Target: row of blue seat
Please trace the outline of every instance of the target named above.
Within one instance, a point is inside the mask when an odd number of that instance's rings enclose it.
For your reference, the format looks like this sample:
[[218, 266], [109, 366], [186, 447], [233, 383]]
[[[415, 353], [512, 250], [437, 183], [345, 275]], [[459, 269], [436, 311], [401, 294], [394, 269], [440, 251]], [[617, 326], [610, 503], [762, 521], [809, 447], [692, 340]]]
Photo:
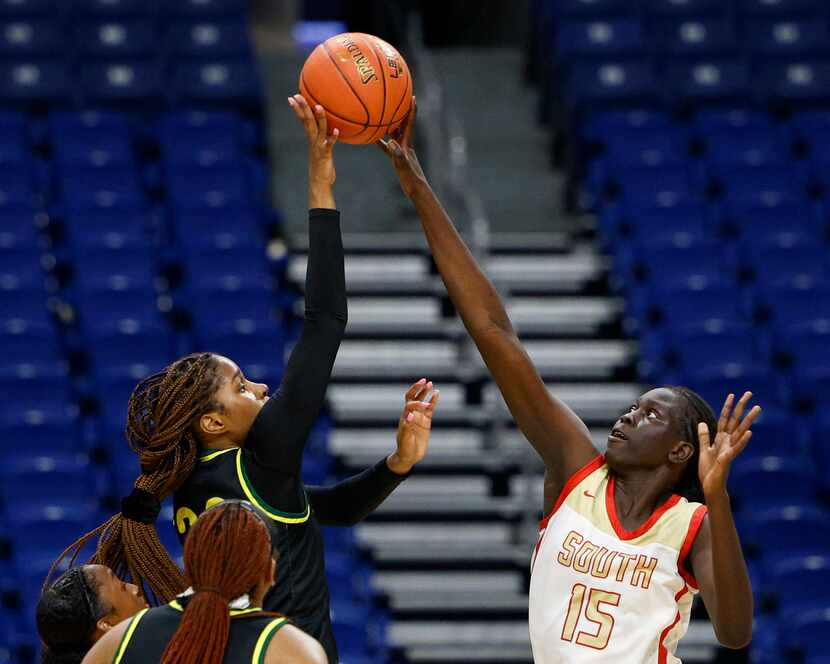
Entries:
[[247, 8], [247, 0], [1, 0], [0, 5], [0, 16], [13, 18], [36, 17], [68, 17], [80, 15], [108, 17], [123, 16], [154, 16], [159, 15], [165, 17], [187, 16], [210, 17], [222, 16], [239, 17], [244, 16]]
[[613, 17], [645, 14], [659, 17], [684, 16], [715, 16], [734, 15], [759, 16], [825, 16], [828, 12], [828, 7], [823, 0], [626, 0], [534, 0], [531, 13], [540, 19], [570, 17], [588, 17], [608, 20]]

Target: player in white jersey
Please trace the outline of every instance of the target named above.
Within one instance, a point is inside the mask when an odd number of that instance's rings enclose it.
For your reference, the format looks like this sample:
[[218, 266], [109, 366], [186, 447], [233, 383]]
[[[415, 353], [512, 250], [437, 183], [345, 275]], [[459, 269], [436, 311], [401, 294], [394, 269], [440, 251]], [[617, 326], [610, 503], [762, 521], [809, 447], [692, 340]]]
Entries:
[[743, 417], [751, 393], [745, 393], [736, 406], [729, 394], [717, 423], [710, 407], [688, 388], [659, 388], [646, 393], [618, 420], [609, 437], [605, 456], [597, 455], [586, 426], [568, 406], [549, 392], [516, 335], [498, 293], [477, 264], [427, 182], [411, 144], [415, 105], [411, 116], [399, 131], [380, 144], [392, 161], [402, 187], [419, 214], [433, 256], [451, 298], [495, 380], [517, 424], [545, 464], [544, 513], [532, 567], [530, 597], [530, 631], [535, 663], [623, 662], [627, 664], [679, 662], [673, 654], [678, 640], [686, 630], [692, 596], [699, 590], [721, 645], [740, 649], [750, 641], [753, 609], [751, 589], [726, 490], [728, 468], [751, 438], [750, 426], [761, 410], [756, 405]]

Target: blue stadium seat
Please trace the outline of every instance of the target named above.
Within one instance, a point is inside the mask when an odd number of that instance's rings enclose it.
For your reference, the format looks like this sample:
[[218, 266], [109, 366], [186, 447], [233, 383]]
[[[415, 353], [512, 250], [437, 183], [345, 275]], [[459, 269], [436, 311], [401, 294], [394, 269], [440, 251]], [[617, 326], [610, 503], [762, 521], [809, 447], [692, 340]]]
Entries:
[[[35, 224], [36, 218], [34, 210], [28, 206], [17, 207], [13, 206], [0, 207], [0, 248], [7, 250], [19, 249], [23, 251], [35, 249], [40, 245], [38, 231]], [[2, 158], [2, 148], [0, 148], [0, 158]]]
[[9, 448], [26, 448], [48, 454], [55, 452], [64, 452], [75, 453], [83, 450], [85, 446], [81, 436], [78, 416], [67, 413], [53, 414], [36, 411], [8, 413], [0, 422], [0, 433]]
[[178, 172], [169, 176], [168, 181], [170, 201], [175, 208], [185, 209], [204, 208], [235, 208], [245, 207], [251, 200], [245, 176], [241, 171], [233, 169], [203, 169], [189, 172]]
[[801, 103], [824, 102], [830, 100], [830, 61], [824, 60], [800, 60], [781, 64], [770, 63], [758, 71], [754, 86], [762, 94], [772, 100], [796, 104]]
[[[264, 253], [264, 249], [260, 247], [253, 251], [248, 247], [209, 248], [204, 246], [198, 247], [187, 247], [185, 264], [192, 284], [201, 281], [205, 275], [211, 275], [204, 288], [213, 288], [215, 284], [225, 282], [224, 290], [244, 288], [246, 284], [255, 283], [258, 290], [262, 290], [264, 285], [268, 284], [270, 276]], [[238, 277], [238, 280], [228, 279], [228, 277]]]
[[152, 21], [146, 20], [106, 20], [108, 21], [85, 22], [77, 27], [76, 39], [77, 47], [85, 58], [143, 58], [155, 55], [158, 36]]
[[88, 138], [98, 140], [102, 140], [106, 137], [112, 140], [128, 140], [130, 133], [130, 124], [127, 115], [114, 111], [88, 109], [90, 110], [72, 111], [51, 110], [48, 120], [51, 135], [56, 141], [64, 137], [68, 138]]
[[170, 51], [180, 57], [203, 58], [219, 58], [239, 56], [247, 56], [250, 52], [250, 42], [249, 31], [247, 23], [241, 20], [227, 21], [202, 21], [177, 22], [167, 31], [167, 40]]
[[173, 139], [190, 133], [194, 141], [200, 137], [223, 136], [238, 136], [241, 131], [241, 124], [238, 116], [231, 112], [199, 109], [186, 109], [171, 111], [160, 114], [159, 125], [159, 132], [163, 139]]
[[99, 406], [99, 419], [103, 434], [114, 463], [122, 465], [124, 475], [128, 477], [127, 482], [134, 481], [137, 474], [137, 459], [126, 443], [124, 432], [126, 424], [129, 399], [139, 382], [153, 373], [160, 370], [170, 362], [169, 357], [153, 366], [136, 363], [128, 366], [104, 366], [97, 369], [96, 376], [96, 395]]
[[223, 325], [211, 325], [209, 329], [199, 329], [201, 341], [200, 345], [204, 350], [221, 354], [235, 361], [250, 379], [267, 383], [271, 389], [275, 389], [281, 378], [284, 366], [284, 355], [285, 333], [282, 327], [274, 325], [255, 325], [248, 321], [238, 321], [232, 324], [236, 329], [229, 329]]
[[261, 242], [261, 231], [255, 212], [249, 208], [229, 209], [202, 208], [189, 210], [185, 209], [178, 210], [172, 220], [181, 243], [193, 243], [197, 246], [219, 246], [232, 242], [232, 238], [238, 237], [244, 240]]
[[659, 26], [660, 50], [674, 58], [723, 57], [733, 55], [737, 49], [738, 42], [732, 22], [723, 19], [691, 18], [685, 18], [681, 20], [666, 21]]
[[23, 288], [19, 289], [0, 290], [0, 330], [10, 331], [16, 328], [23, 328], [27, 325], [42, 329], [50, 327], [51, 318], [46, 303], [46, 296], [42, 288]]
[[798, 57], [813, 56], [827, 53], [830, 34], [824, 21], [819, 21], [807, 19], [795, 20], [766, 19], [752, 21], [747, 24], [745, 31], [745, 39], [752, 45], [752, 49], [756, 57], [760, 56], [773, 57], [777, 56], [792, 57]]
[[0, 332], [0, 347], [4, 349], [3, 355], [0, 359], [0, 367], [6, 369], [11, 368], [20, 363], [28, 363], [38, 366], [58, 363], [63, 360], [62, 350], [54, 331], [51, 326], [17, 319], [10, 323], [6, 322]]
[[779, 205], [770, 207], [744, 206], [728, 206], [724, 212], [729, 222], [738, 234], [750, 240], [754, 237], [771, 237], [785, 229], [798, 233], [812, 234], [820, 227], [818, 222], [819, 216], [814, 207], [805, 202], [796, 203], [783, 203]]
[[830, 327], [825, 320], [820, 320], [814, 325], [793, 326], [789, 331], [780, 335], [779, 344], [780, 352], [789, 357], [795, 367], [812, 369], [823, 368], [830, 369], [830, 355], [826, 352], [830, 346]]
[[[678, 285], [660, 288], [653, 296], [653, 305], [659, 313], [659, 320], [678, 328], [688, 325], [711, 324], [709, 325], [739, 323], [742, 319], [741, 314], [734, 300], [734, 288], [726, 286], [715, 286], [702, 289], [695, 289]], [[727, 293], [733, 293], [733, 298], [729, 298]]]
[[168, 333], [153, 326], [146, 327], [137, 324], [130, 326], [122, 326], [115, 329], [89, 330], [90, 343], [87, 348], [97, 375], [112, 374], [140, 375], [150, 371], [158, 371], [173, 360], [173, 342]]
[[744, 101], [751, 90], [749, 69], [745, 63], [738, 59], [713, 58], [691, 62], [670, 62], [665, 68], [665, 80], [669, 82], [667, 93], [667, 101], [671, 103], [677, 102], [695, 105], [715, 102]]
[[75, 283], [86, 290], [100, 289], [126, 290], [133, 288], [152, 289], [155, 275], [155, 258], [151, 250], [143, 248], [114, 249], [102, 248], [95, 252], [87, 254], [84, 259], [75, 264]]
[[0, 398], [7, 410], [12, 407], [24, 412], [38, 409], [41, 404], [64, 403], [71, 401], [71, 390], [66, 367], [59, 363], [44, 363], [38, 364], [25, 354], [6, 357], [0, 370]]
[[748, 262], [754, 271], [757, 284], [767, 287], [791, 284], [797, 282], [806, 285], [819, 281], [827, 275], [827, 259], [826, 252], [822, 247], [797, 245], [790, 248], [777, 246], [754, 250], [748, 253], [746, 257]]
[[703, 108], [697, 111], [693, 118], [693, 126], [700, 135], [704, 137], [714, 132], [745, 131], [772, 131], [773, 124], [768, 113], [744, 107], [723, 108], [715, 107], [711, 108]]
[[11, 22], [4, 21], [0, 22], [0, 55], [13, 58], [44, 57], [57, 57], [62, 55], [63, 39], [59, 25], [54, 22], [38, 20], [20, 20]]
[[145, 15], [149, 17], [153, 16], [156, 10], [157, 0], [74, 0], [79, 12], [88, 16], [100, 17], [103, 18], [131, 16], [141, 16]]
[[818, 555], [797, 556], [777, 561], [766, 568], [764, 574], [765, 580], [764, 591], [773, 597], [782, 613], [795, 608], [799, 604], [811, 603], [825, 599], [827, 589], [830, 585], [830, 557]]
[[[667, 321], [671, 329], [669, 347], [684, 370], [720, 370], [724, 372], [736, 372], [742, 368], [754, 366], [759, 359], [752, 343], [752, 328], [746, 324], [722, 322], [691, 326], [685, 325], [681, 327], [675, 326], [671, 318]], [[669, 309], [666, 314], [671, 317], [673, 313]]]
[[31, 178], [28, 173], [12, 164], [0, 171], [0, 207], [13, 207], [17, 208], [26, 207], [30, 208], [34, 200], [34, 195]]
[[827, 653], [827, 635], [830, 631], [830, 605], [824, 596], [816, 605], [797, 609], [787, 612], [782, 618], [783, 625], [782, 632], [785, 644], [789, 651], [798, 653], [802, 657], [814, 655], [822, 655]]
[[[56, 500], [50, 505], [50, 497], [54, 492], [50, 489], [42, 496], [36, 496], [37, 503], [30, 506], [21, 500], [17, 501], [15, 509], [7, 511], [9, 524], [18, 532], [25, 533], [25, 537], [16, 537], [13, 545], [14, 555], [17, 560], [47, 556], [56, 558], [71, 542], [97, 525], [95, 520], [98, 515], [94, 500], [88, 500], [96, 497], [94, 489], [95, 485], [90, 476], [89, 483], [93, 490], [86, 496], [72, 496], [75, 500], [66, 501]], [[59, 463], [68, 458], [74, 461], [72, 457], [59, 456], [54, 459]], [[38, 586], [44, 581], [41, 577]], [[76, 477], [71, 477], [74, 484]]]
[[699, 190], [686, 167], [672, 167], [660, 169], [659, 178], [654, 168], [631, 168], [618, 176], [619, 185], [624, 199], [628, 204], [640, 206], [656, 206], [665, 207], [678, 204], [691, 203], [699, 200]]
[[707, 227], [714, 224], [706, 207], [700, 204], [688, 203], [667, 210], [659, 207], [621, 206], [620, 210], [608, 205], [601, 211], [600, 222], [604, 234], [616, 237], [648, 239], [659, 245], [676, 245], [680, 243], [691, 243], [704, 237], [710, 231]]
[[107, 208], [91, 208], [93, 209], [70, 210], [66, 216], [67, 242], [77, 257], [88, 251], [130, 249], [146, 250], [152, 248], [155, 226], [154, 221], [146, 212], [138, 210], [119, 210], [115, 213]]
[[106, 135], [95, 136], [83, 135], [75, 135], [60, 138], [54, 142], [56, 160], [63, 169], [71, 171], [75, 169], [111, 169], [126, 170], [135, 168], [131, 146], [126, 137], [117, 139]]
[[655, 16], [664, 17], [699, 17], [724, 14], [728, 8], [723, 3], [716, 0], [686, 0], [678, 2], [677, 0], [644, 0], [643, 7], [646, 12]]
[[657, 100], [659, 87], [651, 63], [646, 60], [626, 60], [610, 61], [594, 64], [578, 63], [573, 66], [568, 77], [566, 100], [571, 107], [597, 108], [603, 105], [622, 103], [642, 104]]
[[119, 171], [86, 169], [82, 172], [76, 171], [65, 173], [61, 181], [64, 197], [64, 202], [70, 209], [109, 208], [118, 208], [141, 209], [147, 202], [135, 172], [129, 169], [123, 169]]
[[803, 203], [806, 195], [805, 187], [797, 179], [790, 168], [783, 166], [771, 166], [769, 167], [735, 167], [720, 173], [718, 179], [725, 190], [724, 194], [727, 204], [741, 206], [773, 207]]
[[709, 133], [706, 137], [707, 150], [706, 159], [716, 170], [726, 167], [740, 167], [789, 166], [791, 155], [789, 148], [784, 141], [768, 130], [746, 131], [736, 132], [731, 129], [715, 133]]
[[650, 108], [636, 108], [591, 112], [584, 120], [579, 132], [582, 138], [591, 141], [610, 143], [619, 137], [631, 133], [635, 135], [669, 129], [674, 130], [670, 116], [661, 110]]
[[259, 102], [260, 86], [256, 68], [250, 60], [245, 58], [233, 59], [216, 59], [197, 64], [181, 63], [176, 66], [172, 81], [172, 92], [175, 102], [179, 104], [194, 104], [208, 103], [241, 106], [246, 106]]
[[[752, 546], [764, 553], [779, 555], [789, 553], [825, 551], [830, 550], [830, 521], [826, 511], [810, 504], [801, 504], [751, 509], [741, 520], [743, 525], [741, 536], [745, 544]], [[774, 549], [768, 549], [770, 542], [775, 543]]]
[[93, 63], [82, 65], [80, 81], [86, 104], [144, 103], [150, 105], [157, 102], [163, 88], [160, 68], [156, 63], [149, 61], [120, 61], [103, 64]]
[[793, 429], [788, 418], [775, 410], [774, 406], [782, 401], [782, 391], [779, 378], [768, 369], [745, 366], [705, 368], [701, 369], [693, 367], [684, 371], [684, 382], [701, 395], [717, 414], [720, 410], [726, 397], [730, 393], [740, 396], [746, 389], [753, 392], [755, 402], [759, 403], [764, 409], [762, 416], [753, 427], [754, 434], [751, 445], [744, 453], [751, 455], [780, 455], [784, 444], [788, 452], [791, 446], [796, 448], [796, 443], [793, 439]]
[[737, 8], [740, 13], [747, 15], [754, 15], [784, 17], [792, 17], [804, 15], [810, 15], [814, 17], [819, 17], [823, 16], [826, 5], [820, 0], [739, 0]]
[[795, 132], [799, 137], [804, 139], [816, 134], [826, 134], [830, 133], [830, 111], [822, 109], [798, 109], [792, 114], [791, 124]]
[[653, 285], [663, 288], [676, 285], [685, 285], [691, 277], [697, 277], [702, 283], [718, 281], [729, 276], [721, 267], [720, 250], [710, 241], [698, 241], [685, 246], [668, 245], [648, 247], [648, 251], [643, 253], [640, 259], [642, 268], [646, 270], [646, 279]]
[[0, 0], [0, 16], [16, 19], [27, 17], [51, 17], [60, 14], [61, 4], [60, 0]]
[[30, 456], [9, 459], [0, 469], [0, 476], [3, 480], [0, 488], [6, 505], [46, 505], [60, 503], [65, 501], [84, 502], [96, 498], [105, 488], [102, 484], [102, 478], [83, 455], [73, 454], [62, 454], [47, 456]]
[[21, 289], [42, 289], [44, 285], [44, 277], [41, 267], [41, 256], [35, 247], [14, 247], [8, 248], [0, 246], [0, 291], [7, 291]]
[[564, 58], [578, 58], [583, 61], [586, 57], [599, 58], [638, 55], [644, 50], [643, 33], [640, 21], [633, 19], [623, 19], [603, 21], [594, 19], [590, 21], [564, 21], [558, 25], [555, 41], [557, 50]]
[[729, 490], [742, 507], [753, 509], [786, 504], [794, 504], [811, 501], [815, 496], [816, 490], [815, 478], [809, 465], [802, 460], [778, 456], [740, 458], [736, 461], [730, 474]]
[[242, 168], [242, 156], [236, 137], [228, 134], [208, 135], [204, 132], [189, 132], [174, 136], [170, 135], [164, 136], [162, 140], [162, 156], [168, 173], [174, 173], [180, 171], [207, 168], [232, 169], [238, 170]]
[[69, 83], [72, 79], [69, 74], [66, 62], [59, 60], [32, 60], [18, 59], [12, 62], [0, 63], [0, 98], [10, 103], [58, 102], [66, 98], [69, 92]]
[[682, 166], [689, 158], [688, 137], [681, 132], [662, 132], [658, 133], [646, 132], [630, 133], [618, 137], [608, 145], [602, 157], [612, 171], [624, 171], [631, 167], [650, 167], [654, 168]]
[[234, 323], [240, 321], [249, 321], [258, 326], [270, 324], [280, 325], [280, 321], [277, 315], [277, 303], [271, 293], [264, 289], [232, 289], [200, 288], [196, 287], [188, 297], [187, 301], [197, 326], [201, 329], [207, 329], [215, 319], [217, 311], [221, 311], [222, 320], [227, 323]]
[[129, 290], [99, 290], [85, 291], [80, 299], [80, 323], [83, 329], [89, 331], [97, 331], [119, 329], [130, 329], [137, 326], [144, 330], [162, 332], [167, 331], [157, 303], [157, 294], [151, 290], [143, 289]]
[[825, 285], [805, 288], [798, 288], [792, 285], [787, 284], [782, 286], [773, 286], [763, 290], [759, 295], [759, 302], [764, 314], [768, 315], [780, 330], [786, 330], [788, 325], [803, 325], [812, 321], [826, 320], [830, 325], [830, 286]]
[[247, 0], [168, 0], [160, 4], [160, 10], [167, 15], [191, 17], [217, 17], [224, 16], [239, 17], [244, 16], [247, 9]]

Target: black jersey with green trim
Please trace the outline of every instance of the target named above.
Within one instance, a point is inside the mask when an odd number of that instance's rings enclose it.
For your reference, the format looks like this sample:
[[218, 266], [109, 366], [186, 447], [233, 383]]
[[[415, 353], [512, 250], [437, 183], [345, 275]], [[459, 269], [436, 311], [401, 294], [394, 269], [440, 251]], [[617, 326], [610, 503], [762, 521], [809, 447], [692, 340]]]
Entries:
[[[169, 604], [151, 609], [144, 609], [131, 619], [113, 659], [113, 664], [150, 664], [160, 661], [166, 647], [179, 625], [183, 614], [183, 606], [175, 600]], [[272, 638], [288, 621], [284, 616], [262, 615], [261, 607], [242, 610], [230, 610], [231, 617], [229, 636], [222, 664], [264, 664], [265, 654]]]
[[322, 534], [308, 499], [304, 499], [305, 507], [301, 512], [285, 512], [261, 499], [249, 480], [242, 448], [232, 448], [201, 455], [194, 472], [174, 494], [174, 525], [181, 541], [200, 513], [213, 505], [227, 499], [247, 500], [259, 507], [269, 518], [273, 545], [277, 553], [276, 583], [266, 596], [263, 603], [264, 609], [286, 615], [301, 629], [317, 639], [325, 649], [330, 661], [337, 662], [337, 651], [330, 620], [330, 599], [325, 574], [324, 554]]

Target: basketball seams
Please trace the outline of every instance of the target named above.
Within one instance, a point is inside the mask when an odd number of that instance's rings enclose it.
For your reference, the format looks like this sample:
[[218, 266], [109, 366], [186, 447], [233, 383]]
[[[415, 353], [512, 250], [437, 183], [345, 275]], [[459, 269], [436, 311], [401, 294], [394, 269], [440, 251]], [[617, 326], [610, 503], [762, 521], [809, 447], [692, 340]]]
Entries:
[[341, 70], [336, 60], [329, 49], [325, 41], [321, 45], [324, 51], [331, 61], [339, 75], [341, 76], [363, 108], [366, 114], [366, 122], [359, 123], [352, 120], [347, 121], [357, 124], [362, 124], [367, 127], [368, 123], [371, 118], [371, 115], [367, 106], [357, 91], [352, 85], [348, 78]]
[[387, 73], [375, 42], [371, 36], [366, 36], [365, 41], [369, 44], [370, 49], [377, 59], [381, 79], [383, 87], [383, 102], [379, 120], [381, 124], [377, 126], [377, 128], [372, 134], [369, 142], [374, 142], [377, 131], [388, 126], [384, 121], [387, 102]]

